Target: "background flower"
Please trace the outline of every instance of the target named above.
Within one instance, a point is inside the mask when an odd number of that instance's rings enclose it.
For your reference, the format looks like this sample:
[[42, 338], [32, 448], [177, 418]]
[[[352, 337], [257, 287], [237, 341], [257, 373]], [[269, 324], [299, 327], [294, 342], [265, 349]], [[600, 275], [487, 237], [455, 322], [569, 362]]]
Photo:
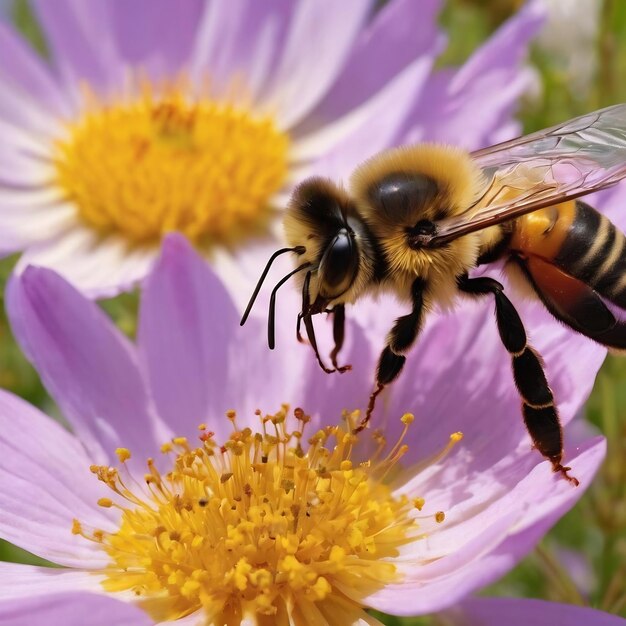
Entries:
[[535, 626], [574, 626], [578, 624], [593, 624], [599, 626], [619, 626], [624, 623], [624, 619], [597, 611], [593, 609], [534, 600], [494, 599], [481, 598], [470, 600], [448, 614], [451, 626], [494, 626], [504, 623], [515, 626], [531, 623]]
[[544, 0], [547, 11], [547, 19], [538, 41], [543, 51], [554, 59], [555, 64], [559, 65], [572, 89], [582, 96], [590, 89], [597, 68], [597, 44], [600, 16], [602, 2], [598, 0], [581, 0], [575, 3], [559, 0]]
[[[236, 406], [240, 428], [254, 423], [254, 409], [271, 410], [285, 400], [312, 413], [314, 428], [334, 420], [344, 408], [361, 407], [369, 389], [374, 350], [356, 324], [352, 326], [346, 358], [355, 364], [354, 373], [329, 378], [317, 369], [306, 348], [286, 339], [287, 331], [281, 326], [281, 350], [273, 354], [244, 334], [258, 335], [258, 321], [241, 332], [236, 311], [225, 289], [179, 235], [167, 238], [160, 261], [147, 281], [141, 309], [137, 346], [128, 342], [98, 308], [50, 270], [31, 268], [9, 286], [8, 307], [18, 338], [76, 434], [72, 435], [19, 399], [3, 392], [1, 399], [0, 458], [0, 526], [3, 537], [69, 569], [53, 570], [6, 564], [1, 569], [3, 594], [15, 611], [28, 612], [35, 603], [51, 604], [51, 595], [75, 592], [64, 600], [89, 600], [82, 592], [98, 592], [98, 577], [84, 572], [101, 570], [108, 560], [101, 547], [69, 532], [76, 518], [87, 528], [116, 529], [118, 511], [95, 505], [107, 492], [88, 471], [90, 464], [113, 464], [120, 447], [133, 450], [127, 465], [131, 473], [140, 472], [146, 458], [156, 456], [161, 443], [179, 434], [195, 439], [198, 422], [205, 422], [221, 441], [232, 427], [221, 414]], [[567, 433], [567, 458], [584, 487], [576, 489], [552, 473], [549, 465], [531, 447], [518, 415], [517, 400], [509, 382], [508, 358], [497, 339], [497, 332], [482, 307], [469, 307], [453, 343], [450, 320], [434, 319], [420, 358], [410, 362], [406, 386], [393, 389], [384, 416], [377, 416], [391, 445], [396, 441], [397, 418], [406, 411], [419, 406], [417, 420], [404, 440], [410, 448], [402, 463], [406, 470], [396, 478], [400, 491], [426, 498], [419, 521], [428, 537], [406, 545], [394, 562], [404, 579], [361, 597], [362, 603], [390, 612], [409, 615], [443, 609], [506, 572], [583, 493], [604, 453], [604, 443], [599, 437], [575, 443]], [[565, 331], [541, 344], [565, 421], [569, 421], [588, 393], [593, 373], [602, 359], [602, 351]], [[444, 459], [427, 461], [419, 474], [411, 466], [437, 452], [456, 430], [465, 431], [465, 439]], [[585, 367], [572, 367], [572, 354], [584, 357]], [[444, 510], [446, 522], [436, 525], [434, 515]], [[489, 398], [481, 391], [487, 384], [493, 392]], [[372, 455], [364, 448], [361, 459]], [[355, 591], [342, 588], [349, 598]]]
[[50, 60], [39, 59], [6, 23], [0, 25], [0, 129], [4, 138], [0, 155], [0, 252], [23, 252], [19, 270], [31, 263], [54, 268], [90, 295], [109, 295], [128, 287], [144, 275], [156, 256], [162, 234], [178, 229], [210, 255], [214, 264], [237, 293], [238, 278], [257, 271], [258, 251], [240, 242], [262, 242], [273, 229], [272, 215], [286, 202], [292, 184], [313, 173], [328, 173], [339, 180], [367, 155], [400, 142], [439, 138], [475, 148], [512, 132], [512, 114], [529, 78], [522, 65], [528, 42], [539, 26], [541, 11], [534, 2], [518, 14], [459, 70], [432, 70], [445, 41], [436, 24], [440, 0], [393, 0], [373, 14], [373, 0], [348, 0], [339, 4], [326, 0], [205, 2], [190, 0], [181, 4], [150, 0], [85, 3], [77, 0], [33, 1]]

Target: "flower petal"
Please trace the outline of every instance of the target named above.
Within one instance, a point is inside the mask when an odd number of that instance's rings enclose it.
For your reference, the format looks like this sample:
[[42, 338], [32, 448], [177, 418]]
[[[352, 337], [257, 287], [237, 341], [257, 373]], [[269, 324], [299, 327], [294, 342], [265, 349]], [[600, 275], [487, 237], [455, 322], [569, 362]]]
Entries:
[[93, 87], [107, 87], [113, 84], [115, 78], [121, 79], [123, 66], [111, 34], [110, 18], [105, 3], [97, 2], [84, 2], [80, 0], [61, 0], [51, 3], [46, 0], [34, 0], [34, 7], [41, 21], [52, 51], [53, 62], [66, 82], [66, 87], [75, 86], [82, 81], [86, 81]]
[[[310, 138], [303, 138], [295, 148], [295, 152], [298, 157], [306, 156], [310, 157], [322, 147], [325, 153], [322, 158], [311, 164], [311, 174], [331, 177], [336, 180], [348, 177], [359, 163], [363, 161], [363, 146], [367, 145], [368, 155], [372, 155], [393, 145], [395, 138], [406, 119], [412, 114], [416, 104], [420, 97], [434, 60], [434, 55], [423, 56], [408, 66], [378, 93], [363, 105], [335, 123], [321, 130]], [[394, 111], [394, 115], [387, 115], [391, 107]]]
[[[92, 626], [92, 609], [96, 620], [100, 619], [105, 620], [94, 624], [131, 624], [135, 626], [146, 623], [151, 624], [153, 620], [144, 621], [144, 613], [128, 604], [110, 597], [103, 590], [100, 584], [101, 577], [95, 576], [92, 572], [60, 569], [0, 562], [0, 623], [31, 625], [38, 622], [32, 618], [41, 613], [41, 623], [85, 624], [85, 614], [79, 607], [91, 607], [89, 614], [90, 618], [88, 624]], [[20, 619], [23, 615], [24, 621], [4, 621], [10, 619]], [[54, 620], [55, 615], [59, 617], [59, 621]], [[134, 621], [128, 622], [130, 616]]]
[[[463, 431], [464, 439], [460, 447], [464, 452], [464, 472], [479, 474], [495, 466], [502, 459], [506, 460], [522, 443], [528, 451], [531, 445], [521, 417], [519, 394], [513, 382], [510, 357], [502, 345], [493, 316], [493, 303], [486, 300], [477, 302], [460, 301], [454, 311], [445, 315], [433, 315], [428, 321], [421, 337], [409, 355], [400, 381], [389, 387], [386, 410], [374, 415], [375, 425], [384, 427], [392, 442], [403, 428], [397, 419], [406, 411], [414, 412], [418, 419], [409, 432], [408, 442], [415, 458], [424, 458], [436, 453], [454, 432]], [[526, 325], [530, 342], [544, 358], [548, 381], [553, 390], [563, 424], [567, 423], [576, 413], [592, 389], [594, 378], [606, 354], [604, 348], [558, 323], [545, 311], [540, 303], [518, 304], [521, 318]], [[373, 332], [377, 310], [374, 305], [366, 305], [360, 317], [369, 333]], [[383, 345], [381, 336], [387, 329], [383, 327], [376, 332], [378, 345]], [[536, 451], [533, 455], [537, 462], [543, 458]]]
[[[438, 611], [452, 605], [473, 591], [491, 583], [514, 566], [535, 544], [541, 537], [583, 494], [584, 488], [576, 488], [566, 481], [552, 474], [548, 463], [542, 463], [526, 474], [521, 472], [522, 479], [514, 489], [510, 490], [495, 482], [483, 485], [486, 507], [479, 507], [476, 511], [469, 506], [465, 513], [449, 511], [444, 525], [457, 519], [456, 529], [440, 544], [451, 552], [424, 565], [424, 559], [435, 556], [437, 540], [435, 532], [423, 541], [423, 547], [418, 540], [412, 546], [415, 552], [413, 565], [409, 560], [398, 563], [404, 574], [403, 583], [390, 585], [367, 599], [367, 604], [379, 610], [405, 615], [412, 615]], [[577, 456], [571, 460], [573, 472], [581, 476], [587, 485], [604, 457], [606, 446], [603, 439], [596, 439], [581, 447]], [[467, 480], [449, 487], [460, 493], [473, 484]], [[476, 515], [479, 521], [484, 511], [482, 522], [478, 527], [474, 524]], [[483, 545], [482, 549], [474, 550], [476, 545]], [[500, 490], [500, 499], [493, 497]], [[453, 540], [456, 534], [461, 544]]]
[[[465, 65], [456, 72], [444, 72], [433, 75], [432, 82], [424, 88], [429, 95], [407, 123], [400, 137], [404, 142], [433, 141], [461, 145], [469, 149], [475, 149], [494, 142], [492, 136], [509, 120], [519, 101], [519, 97], [532, 82], [532, 74], [519, 66], [528, 50], [529, 40], [538, 33], [543, 20], [544, 11], [539, 2], [531, 1], [511, 18], [484, 44], [476, 51]], [[489, 112], [479, 116], [475, 112]]]
[[94, 593], [68, 591], [57, 594], [35, 595], [33, 597], [0, 602], [0, 623], [12, 626], [32, 626], [36, 624], [61, 624], [65, 626], [110, 626], [149, 626], [154, 623], [145, 612], [138, 608], [114, 598]]
[[531, 599], [503, 598], [476, 598], [465, 601], [457, 607], [445, 612], [445, 621], [453, 626], [499, 626], [505, 623], [509, 626], [525, 626], [529, 624], [536, 626], [579, 626], [583, 623], [587, 626], [623, 626], [626, 622], [623, 618], [590, 608]]
[[[0, 252], [4, 254], [18, 251], [26, 246], [33, 245], [65, 232], [75, 223], [75, 212], [73, 207], [60, 200], [54, 191], [37, 189], [3, 189], [0, 185]], [[24, 168], [24, 180], [38, 175], [36, 171], [37, 166]], [[4, 163], [4, 158], [0, 154], [0, 169]]]
[[96, 463], [110, 463], [117, 447], [128, 447], [142, 460], [152, 456], [165, 435], [153, 410], [138, 368], [135, 350], [100, 309], [51, 270], [30, 267], [23, 274], [12, 278], [7, 289], [7, 307], [12, 326], [20, 344], [39, 372], [45, 384]]
[[43, 137], [27, 129], [14, 124], [11, 120], [7, 120], [0, 118], [0, 134], [3, 140], [3, 144], [8, 144], [8, 147], [18, 153], [23, 157], [39, 159], [45, 162], [48, 161], [50, 150], [50, 144], [49, 137]]
[[62, 115], [69, 110], [68, 104], [53, 76], [46, 67], [45, 64], [25, 42], [13, 32], [13, 30], [2, 21], [0, 21], [0, 49], [2, 53], [0, 57], [0, 80], [3, 85], [3, 96], [9, 88], [16, 89], [38, 101], [45, 103], [45, 106], [58, 115]]
[[58, 115], [54, 115], [52, 107], [46, 108], [46, 101], [38, 101], [30, 94], [4, 80], [0, 73], [0, 83], [3, 87], [2, 96], [0, 100], [0, 118], [19, 128], [47, 138], [52, 138], [60, 127]]
[[0, 561], [0, 604], [7, 601], [32, 598], [43, 595], [77, 591], [97, 592], [101, 590], [100, 577], [95, 576], [92, 572], [57, 568], [35, 566], [4, 562]]
[[228, 93], [237, 77], [243, 77], [248, 95], [255, 99], [259, 91], [266, 83], [276, 65], [279, 53], [282, 48], [296, 4], [290, 0], [267, 0], [263, 2], [251, 2], [247, 0], [232, 0], [227, 3], [219, 2], [210, 3], [198, 28], [191, 72], [192, 79], [201, 85], [209, 77], [213, 90]]
[[[80, 224], [74, 216], [71, 225], [58, 234], [29, 247], [20, 258], [16, 267], [18, 274], [30, 265], [46, 267], [54, 270], [78, 288], [83, 293], [93, 298], [113, 297], [121, 292], [130, 290], [147, 274], [158, 252], [158, 248], [152, 245], [134, 246], [118, 235], [105, 236]], [[68, 213], [73, 207], [66, 205], [64, 215], [69, 221]]]
[[[171, 78], [181, 71], [181, 67], [190, 56], [197, 26], [206, 4], [203, 0], [187, 0], [173, 4], [170, 0], [134, 0], [130, 3], [123, 0], [107, 0], [106, 5], [110, 15], [112, 32], [121, 55], [126, 62], [143, 68], [156, 78]], [[154, 76], [154, 70], [160, 70], [161, 76]]]
[[79, 519], [101, 529], [113, 530], [110, 516], [96, 504], [98, 497], [106, 491], [89, 470], [92, 461], [78, 440], [53, 420], [22, 400], [5, 392], [0, 392], [0, 536], [5, 539], [41, 557], [58, 564], [95, 569], [106, 565], [108, 559], [100, 547], [71, 533], [73, 519]]
[[[265, 331], [259, 319], [251, 318], [243, 329], [239, 324], [240, 316], [222, 282], [216, 277], [202, 258], [195, 253], [185, 238], [179, 235], [171, 235], [164, 241], [161, 258], [147, 281], [141, 307], [138, 338], [140, 354], [159, 413], [177, 435], [194, 436], [199, 424], [206, 422], [219, 437], [226, 436], [231, 427], [223, 415], [230, 409], [237, 409], [240, 427], [253, 422], [254, 412], [259, 407], [265, 412], [277, 411], [283, 402], [288, 402], [296, 396], [295, 389], [301, 389], [303, 377], [297, 374], [305, 365], [278, 357], [259, 343]], [[293, 339], [290, 326], [288, 340], [280, 340], [285, 331], [284, 326], [278, 323], [277, 342], [286, 348]]]
[[[340, 4], [330, 0], [301, 0], [296, 6], [279, 63], [267, 88], [265, 105], [276, 111], [276, 117], [283, 129], [291, 128], [314, 107], [334, 81], [347, 59], [354, 41], [373, 5], [370, 0], [343, 0]], [[329, 14], [334, 16], [329, 20]]]
[[234, 333], [239, 330], [239, 317], [223, 285], [210, 271], [206, 263], [194, 253], [186, 239], [174, 234], [165, 240], [160, 258], [146, 283], [141, 306], [138, 339], [139, 349], [159, 413], [178, 435], [190, 435], [196, 431], [199, 424], [224, 413], [236, 398], [230, 397], [228, 359]]
[[423, 0], [417, 3], [412, 0], [395, 0], [384, 5], [374, 16], [370, 24], [361, 31], [351, 50], [350, 55], [332, 87], [312, 113], [316, 124], [325, 124], [348, 113], [376, 94], [406, 67], [416, 60], [439, 53], [444, 42], [437, 26], [437, 15], [442, 4], [442, 0]]
[[[323, 372], [319, 366], [310, 347], [305, 345], [302, 357], [308, 363], [303, 378], [305, 386], [300, 403], [305, 411], [313, 413], [321, 427], [338, 423], [344, 410], [350, 411], [361, 408], [363, 401], [367, 399], [367, 392], [373, 384], [372, 374], [370, 370], [373, 356], [368, 342], [361, 328], [357, 325], [348, 321], [346, 325], [346, 345], [339, 355], [339, 365], [352, 364], [352, 370], [343, 374], [336, 373], [329, 375]], [[324, 333], [320, 323], [316, 319], [316, 332], [321, 349], [325, 345], [330, 346], [328, 327]]]

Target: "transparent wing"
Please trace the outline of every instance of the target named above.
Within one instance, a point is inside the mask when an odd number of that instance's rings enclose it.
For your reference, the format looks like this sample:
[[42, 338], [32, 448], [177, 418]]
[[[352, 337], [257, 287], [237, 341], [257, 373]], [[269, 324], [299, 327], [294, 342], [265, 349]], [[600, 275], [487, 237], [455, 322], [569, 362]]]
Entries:
[[560, 125], [474, 152], [472, 156], [485, 173], [485, 184], [477, 201], [463, 214], [437, 222], [437, 232], [427, 245], [436, 246], [461, 236], [548, 206], [611, 186], [626, 177], [626, 104], [621, 104], [575, 118]]

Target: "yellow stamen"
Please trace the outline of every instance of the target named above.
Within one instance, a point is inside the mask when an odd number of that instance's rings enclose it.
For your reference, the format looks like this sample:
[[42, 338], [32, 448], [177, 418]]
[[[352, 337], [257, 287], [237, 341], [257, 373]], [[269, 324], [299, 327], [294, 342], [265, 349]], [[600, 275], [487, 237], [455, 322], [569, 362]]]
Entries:
[[[384, 478], [407, 450], [399, 441], [384, 459], [359, 463], [350, 458], [357, 438], [351, 432], [356, 413], [346, 415], [347, 426], [326, 427], [312, 435], [304, 451], [301, 432], [288, 430], [288, 407], [284, 405], [278, 413], [266, 416], [257, 411], [262, 433], [255, 433], [249, 428], [235, 429], [223, 445], [218, 445], [204, 423], [200, 425], [199, 446], [194, 448], [188, 440], [180, 436], [161, 448], [170, 458], [170, 470], [163, 475], [149, 458], [145, 487], [134, 482], [128, 471], [94, 465], [91, 471], [116, 494], [114, 498], [100, 498], [98, 505], [121, 509], [119, 528], [114, 534], [98, 529], [88, 531], [75, 519], [71, 532], [101, 544], [110, 557], [103, 585], [108, 592], [131, 591], [155, 621], [172, 621], [199, 611], [209, 623], [236, 624], [246, 615], [262, 616], [263, 623], [299, 604], [314, 602], [327, 614], [338, 601], [359, 612], [358, 595], [368, 595], [400, 577], [392, 561], [404, 544], [421, 539], [415, 509], [423, 508], [425, 499], [394, 495]], [[300, 408], [293, 411], [299, 425], [310, 420]], [[234, 426], [237, 414], [230, 410], [226, 416]], [[436, 512], [435, 519], [443, 522], [444, 512]], [[124, 482], [120, 473], [126, 473], [132, 482]], [[273, 425], [271, 432], [263, 430], [268, 423]], [[409, 420], [403, 418], [405, 436]], [[342, 591], [352, 589], [349, 600]]]
[[131, 454], [129, 450], [126, 448], [117, 448], [115, 452], [118, 457], [119, 461], [123, 463], [131, 458]]
[[116, 232], [133, 242], [146, 243], [157, 241], [168, 232], [179, 231], [198, 244], [232, 244], [242, 238], [263, 232], [272, 214], [271, 199], [284, 183], [287, 173], [288, 137], [277, 129], [272, 119], [258, 117], [245, 108], [217, 102], [207, 98], [194, 99], [186, 95], [185, 85], [176, 84], [158, 94], [147, 84], [140, 95], [105, 103], [89, 93], [83, 116], [68, 125], [65, 137], [57, 142], [55, 156], [57, 182], [86, 224], [102, 232]]

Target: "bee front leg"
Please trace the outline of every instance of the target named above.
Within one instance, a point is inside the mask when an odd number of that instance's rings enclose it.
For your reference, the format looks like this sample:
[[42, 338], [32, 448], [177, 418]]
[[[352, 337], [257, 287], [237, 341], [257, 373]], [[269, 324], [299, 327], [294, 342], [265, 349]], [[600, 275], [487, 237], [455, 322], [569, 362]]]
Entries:
[[397, 318], [387, 338], [387, 343], [379, 358], [376, 377], [376, 387], [370, 396], [365, 416], [354, 430], [356, 434], [367, 427], [375, 407], [376, 399], [387, 385], [394, 381], [399, 375], [406, 360], [404, 354], [414, 343], [421, 329], [424, 315], [424, 294], [426, 283], [422, 278], [417, 278], [413, 283], [411, 288], [412, 308], [411, 313]]
[[525, 329], [517, 311], [503, 291], [503, 286], [498, 282], [488, 277], [470, 278], [466, 275], [458, 279], [459, 289], [468, 295], [482, 295], [493, 294], [495, 298], [497, 326], [502, 343], [511, 356], [514, 381], [522, 400], [522, 410], [525, 424], [535, 446], [543, 456], [550, 460], [554, 472], [558, 472], [575, 485], [580, 484], [576, 478], [568, 474], [570, 468], [562, 466], [563, 446], [562, 429], [552, 393], [547, 381], [540, 356], [527, 342]]
[[331, 312], [333, 316], [333, 331], [334, 347], [331, 352], [330, 357], [333, 367], [337, 369], [337, 371], [342, 372], [348, 371], [352, 369], [351, 365], [338, 366], [337, 357], [343, 346], [345, 335], [345, 306], [341, 304], [334, 306]]

